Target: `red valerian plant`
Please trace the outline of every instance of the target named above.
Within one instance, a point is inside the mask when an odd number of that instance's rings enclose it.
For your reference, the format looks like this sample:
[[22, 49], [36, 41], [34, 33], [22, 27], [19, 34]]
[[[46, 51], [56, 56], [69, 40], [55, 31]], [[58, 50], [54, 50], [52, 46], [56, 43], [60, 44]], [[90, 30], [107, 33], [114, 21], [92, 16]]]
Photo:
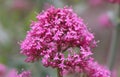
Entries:
[[110, 77], [110, 71], [105, 68], [101, 66], [96, 62], [93, 60], [95, 59], [90, 56], [93, 54], [91, 50], [91, 48], [95, 47], [96, 46], [96, 42], [93, 34], [89, 32], [86, 26], [83, 21], [80, 17], [78, 17], [76, 13], [74, 13], [72, 9], [68, 7], [60, 8], [56, 8], [52, 6], [50, 8], [37, 15], [37, 21], [33, 21], [31, 24], [30, 31], [27, 32], [27, 35], [24, 41], [21, 42], [21, 51], [20, 53], [26, 56], [27, 56], [26, 62], [34, 62], [40, 60], [38, 59], [42, 59], [42, 64], [46, 67], [51, 66], [49, 67], [57, 68], [59, 73], [59, 77], [63, 77], [62, 76], [71, 72], [79, 73], [84, 74], [88, 77]]

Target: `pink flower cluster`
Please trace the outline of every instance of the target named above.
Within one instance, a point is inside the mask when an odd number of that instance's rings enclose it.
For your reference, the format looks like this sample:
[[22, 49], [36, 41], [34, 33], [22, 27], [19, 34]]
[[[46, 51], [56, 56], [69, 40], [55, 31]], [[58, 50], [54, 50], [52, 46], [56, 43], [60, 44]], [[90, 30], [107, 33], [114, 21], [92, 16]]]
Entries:
[[68, 48], [73, 47], [79, 47], [77, 48], [83, 47], [85, 50], [90, 52], [90, 46], [96, 45], [92, 42], [94, 41], [94, 37], [93, 34], [88, 31], [86, 25], [84, 24], [82, 19], [78, 17], [75, 13], [73, 13], [72, 9], [66, 7], [62, 9], [63, 8], [59, 8], [57, 9], [53, 7], [52, 7], [47, 10], [47, 11], [40, 13], [37, 17], [37, 21], [31, 23], [31, 29], [28, 33], [25, 40], [21, 43], [21, 53], [29, 57], [27, 57], [26, 61], [30, 62], [31, 61], [35, 61], [42, 57], [47, 58], [49, 58], [53, 60], [54, 61], [52, 58], [56, 57], [54, 56], [59, 56], [61, 52], [62, 53], [65, 52]]
[[23, 72], [19, 74], [18, 75], [16, 70], [12, 70], [8, 73], [7, 77], [32, 77], [31, 74], [31, 72], [29, 71], [23, 71]]
[[109, 2], [114, 3], [120, 4], [120, 0], [108, 0]]
[[31, 74], [31, 72], [29, 71], [23, 71], [22, 73], [17, 76], [18, 77], [32, 77]]
[[98, 18], [98, 21], [101, 26], [108, 28], [108, 27], [112, 27], [113, 25], [112, 20], [108, 14], [106, 13], [101, 14]]
[[0, 64], [0, 77], [3, 77], [4, 76], [6, 71], [6, 67], [2, 64]]
[[91, 48], [97, 45], [94, 39], [94, 35], [88, 31], [88, 30], [82, 19], [78, 17], [76, 13], [74, 13], [72, 9], [67, 7], [61, 8], [56, 8], [52, 6], [47, 10], [37, 15], [37, 21], [32, 22], [30, 31], [28, 31], [27, 35], [24, 41], [21, 42], [21, 51], [20, 53], [26, 56], [27, 56], [26, 62], [32, 62], [42, 59], [42, 61], [43, 65], [47, 67], [50, 66], [54, 68], [58, 68], [60, 71], [61, 75], [64, 75], [64, 72], [68, 72], [72, 71], [73, 72], [86, 73], [88, 76], [93, 77], [110, 77], [110, 75], [109, 71], [100, 66], [95, 62], [94, 63], [94, 59], [89, 56], [92, 55]]
[[15, 69], [9, 70], [8, 70], [6, 66], [2, 64], [0, 64], [0, 77], [32, 77], [31, 74], [31, 72], [29, 71], [23, 71], [22, 73], [18, 74], [17, 75], [17, 71]]
[[88, 0], [89, 4], [92, 6], [96, 6], [100, 5], [105, 1], [101, 0]]
[[28, 11], [33, 7], [33, 3], [32, 3], [28, 0], [13, 0], [13, 1], [11, 5], [12, 10], [19, 11]]

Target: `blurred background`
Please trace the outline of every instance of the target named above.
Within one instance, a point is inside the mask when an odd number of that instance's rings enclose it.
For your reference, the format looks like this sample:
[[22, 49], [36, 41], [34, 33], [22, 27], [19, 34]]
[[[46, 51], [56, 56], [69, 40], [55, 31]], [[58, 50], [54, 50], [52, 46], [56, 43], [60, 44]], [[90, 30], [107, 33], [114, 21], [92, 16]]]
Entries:
[[[33, 77], [46, 77], [46, 75], [50, 75], [52, 77], [57, 77], [57, 76], [55, 72], [57, 71], [51, 68], [45, 68], [39, 63], [24, 63], [25, 57], [19, 53], [20, 51], [20, 49], [19, 42], [23, 40], [24, 39], [26, 34], [29, 29], [29, 26], [31, 22], [36, 20], [36, 15], [43, 10], [44, 10], [50, 7], [51, 4], [57, 7], [72, 6], [72, 7], [77, 14], [82, 18], [87, 25], [90, 31], [94, 34], [97, 41], [99, 41], [98, 45], [97, 47], [93, 49], [95, 59], [101, 64], [104, 65], [106, 65], [107, 57], [109, 52], [112, 34], [112, 31], [116, 25], [117, 12], [118, 8], [117, 9], [118, 4], [112, 4], [104, 0], [0, 0], [0, 63], [3, 64], [10, 69], [16, 69], [20, 72], [23, 70], [31, 70], [32, 72]], [[119, 47], [120, 43], [120, 39], [119, 42], [118, 40], [119, 44], [118, 46], [117, 49], [117, 54], [115, 59], [114, 68], [116, 72], [117, 70], [118, 77], [120, 77], [119, 73], [120, 69], [120, 58], [119, 53], [120, 55], [120, 49]]]

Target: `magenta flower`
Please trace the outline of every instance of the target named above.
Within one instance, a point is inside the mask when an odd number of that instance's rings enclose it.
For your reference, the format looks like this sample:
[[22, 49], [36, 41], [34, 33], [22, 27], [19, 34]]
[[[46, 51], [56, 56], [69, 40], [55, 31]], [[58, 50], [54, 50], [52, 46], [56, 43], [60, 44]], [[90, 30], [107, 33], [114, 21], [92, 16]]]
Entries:
[[[91, 48], [97, 45], [94, 39], [94, 35], [88, 31], [88, 30], [82, 19], [79, 17], [78, 17], [76, 13], [74, 13], [72, 9], [67, 7], [61, 8], [56, 8], [52, 6], [47, 10], [37, 15], [37, 21], [32, 22], [31, 26], [30, 31], [28, 31], [27, 35], [24, 41], [21, 42], [21, 51], [20, 53], [26, 56], [27, 56], [26, 62], [32, 62], [42, 59], [42, 64], [47, 67], [50, 66], [54, 68], [56, 68], [60, 70], [61, 75], [64, 75], [64, 72], [68, 71], [69, 73], [70, 71], [75, 72], [84, 73], [84, 72], [90, 76], [91, 77], [110, 77], [110, 76], [109, 72], [105, 72], [107, 71], [106, 69], [102, 68], [98, 65], [96, 63], [96, 68], [91, 68], [92, 64], [95, 65], [93, 61], [95, 60], [91, 60], [90, 55], [92, 55]], [[68, 53], [66, 56], [65, 53]], [[97, 69], [98, 67], [99, 69], [99, 70]], [[103, 75], [100, 74], [102, 73]], [[105, 69], [106, 71], [104, 71]]]
[[57, 55], [58, 56], [62, 53], [66, 51], [68, 48], [73, 47], [79, 47], [77, 48], [83, 47], [87, 52], [89, 48], [89, 52], [90, 50], [90, 46], [94, 46], [93, 40], [94, 42], [94, 38], [93, 34], [88, 31], [86, 26], [83, 22], [83, 20], [76, 15], [72, 10], [72, 9], [66, 7], [62, 9], [63, 8], [59, 8], [57, 9], [53, 7], [51, 7], [51, 8], [44, 12], [40, 13], [37, 17], [37, 21], [31, 23], [31, 29], [28, 33], [25, 40], [21, 43], [21, 53], [27, 56], [27, 57], [26, 61], [31, 62], [35, 61], [41, 58], [41, 57], [45, 59], [51, 59]]
[[120, 0], [108, 0], [109, 2], [114, 3], [120, 4]]
[[5, 66], [2, 64], [0, 64], [0, 77], [4, 77], [6, 72], [6, 66]]
[[88, 0], [89, 4], [92, 6], [96, 6], [100, 5], [105, 1], [101, 0]]
[[32, 77], [31, 74], [31, 72], [29, 71], [23, 71], [22, 73], [17, 76], [18, 77]]
[[[99, 65], [97, 62], [94, 62], [94, 58], [93, 60], [92, 58], [88, 60], [85, 67], [85, 72], [87, 73], [88, 77], [110, 77], [110, 71], [108, 70], [106, 70], [108, 69], [104, 67]], [[92, 59], [92, 60], [91, 61], [91, 59]]]
[[113, 69], [115, 70], [112, 70], [111, 75], [111, 77], [118, 77], [118, 75], [117, 70]]
[[27, 9], [27, 11], [31, 9], [33, 6], [33, 4], [28, 0], [13, 0], [11, 7], [13, 10], [22, 11], [26, 11]]
[[9, 71], [6, 77], [17, 77], [17, 70], [13, 69]]
[[22, 73], [18, 74], [18, 73], [14, 68], [12, 71], [11, 69], [6, 77], [32, 77], [31, 74], [31, 72], [29, 71], [23, 71]]
[[98, 19], [98, 23], [99, 22], [101, 26], [105, 27], [109, 28], [107, 27], [112, 27], [113, 26], [110, 16], [108, 14], [104, 13], [105, 14], [101, 14]]

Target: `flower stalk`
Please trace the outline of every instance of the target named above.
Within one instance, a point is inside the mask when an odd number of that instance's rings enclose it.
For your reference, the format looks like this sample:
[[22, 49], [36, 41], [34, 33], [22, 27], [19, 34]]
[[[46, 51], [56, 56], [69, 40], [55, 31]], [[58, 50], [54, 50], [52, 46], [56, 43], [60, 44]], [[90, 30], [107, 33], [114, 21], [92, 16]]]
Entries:
[[112, 34], [112, 38], [111, 42], [110, 51], [108, 55], [108, 61], [107, 65], [108, 63], [108, 67], [111, 71], [112, 70], [115, 62], [115, 58], [117, 54], [116, 55], [117, 51], [117, 47], [119, 38], [120, 26], [120, 20], [119, 22], [120, 18], [120, 6], [119, 4], [118, 13], [118, 22], [116, 27], [115, 25], [115, 29], [114, 27]]
[[62, 77], [60, 73], [60, 69], [58, 67], [57, 69], [57, 73], [58, 77]]

